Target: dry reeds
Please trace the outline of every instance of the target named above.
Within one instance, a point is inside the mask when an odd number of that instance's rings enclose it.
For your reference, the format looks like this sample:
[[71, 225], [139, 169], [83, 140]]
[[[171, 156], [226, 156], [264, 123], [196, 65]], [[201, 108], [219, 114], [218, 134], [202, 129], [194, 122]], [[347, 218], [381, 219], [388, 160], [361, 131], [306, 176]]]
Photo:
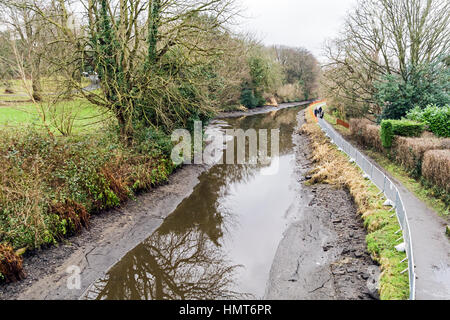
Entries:
[[361, 214], [370, 209], [369, 198], [367, 191], [367, 183], [358, 169], [340, 156], [339, 151], [330, 145], [321, 131], [314, 123], [307, 123], [302, 128], [302, 132], [308, 134], [311, 138], [314, 154], [313, 159], [317, 165], [312, 171], [312, 176], [311, 183], [327, 183], [348, 189], [358, 205]]
[[[312, 176], [310, 183], [328, 183], [348, 190], [354, 200], [360, 214], [368, 231], [367, 240], [368, 250], [374, 259], [380, 263], [382, 270], [380, 281], [380, 295], [382, 299], [407, 299], [408, 293], [408, 279], [406, 274], [401, 273], [405, 266], [403, 260], [405, 256], [394, 249], [398, 236], [397, 231], [399, 227], [397, 221], [384, 205], [384, 201], [377, 188], [365, 180], [359, 168], [349, 162], [347, 158], [330, 143], [318, 126], [314, 122], [310, 114], [306, 113], [308, 122], [303, 126], [301, 131], [310, 137], [315, 167], [311, 172]], [[361, 137], [371, 124], [366, 122], [365, 124], [353, 123], [353, 131], [361, 130]]]

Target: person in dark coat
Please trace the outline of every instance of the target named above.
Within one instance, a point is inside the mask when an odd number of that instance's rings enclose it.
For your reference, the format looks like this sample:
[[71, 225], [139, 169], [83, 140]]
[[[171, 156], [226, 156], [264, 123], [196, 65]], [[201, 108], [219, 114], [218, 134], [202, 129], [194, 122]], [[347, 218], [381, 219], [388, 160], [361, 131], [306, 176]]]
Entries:
[[322, 107], [319, 107], [318, 113], [320, 118], [323, 119], [324, 115], [324, 111]]

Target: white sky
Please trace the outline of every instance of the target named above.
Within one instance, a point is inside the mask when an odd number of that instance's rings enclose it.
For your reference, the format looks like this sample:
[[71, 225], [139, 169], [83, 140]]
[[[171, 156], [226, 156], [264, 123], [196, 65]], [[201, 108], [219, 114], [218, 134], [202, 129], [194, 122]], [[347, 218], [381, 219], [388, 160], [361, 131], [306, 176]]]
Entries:
[[322, 52], [322, 45], [327, 38], [331, 38], [335, 36], [342, 25], [346, 12], [356, 4], [356, 0], [239, 0], [242, 4], [245, 18], [239, 27], [240, 30], [252, 32], [267, 45], [278, 44], [303, 47], [311, 51], [317, 58], [321, 58]]

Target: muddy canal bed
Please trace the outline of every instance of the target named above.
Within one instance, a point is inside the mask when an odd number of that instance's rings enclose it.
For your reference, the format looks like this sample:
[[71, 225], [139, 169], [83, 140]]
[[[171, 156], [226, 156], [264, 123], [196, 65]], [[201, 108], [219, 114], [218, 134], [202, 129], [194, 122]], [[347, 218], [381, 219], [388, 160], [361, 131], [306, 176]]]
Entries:
[[[259, 164], [253, 165], [221, 164], [215, 165], [200, 176], [199, 183], [194, 190], [147, 240], [130, 252], [101, 279], [96, 282], [84, 296], [90, 299], [217, 299], [240, 298], [263, 299], [273, 260], [284, 232], [290, 223], [297, 218], [297, 199], [300, 186], [295, 179], [294, 170], [296, 164], [293, 137], [297, 124], [298, 107], [264, 114], [218, 121], [224, 129], [280, 129], [279, 159], [272, 159], [272, 164], [265, 166]], [[278, 167], [275, 174], [269, 173], [275, 163]]]
[[[265, 114], [244, 115], [215, 121], [211, 126], [220, 129], [280, 129], [280, 145], [277, 165], [238, 165], [186, 166], [171, 177], [168, 185], [160, 187], [117, 210], [93, 218], [90, 229], [58, 247], [36, 253], [26, 259], [25, 264], [28, 277], [25, 281], [0, 287], [0, 299], [116, 299], [120, 300], [163, 299], [290, 299], [371, 299], [377, 295], [369, 283], [374, 276], [371, 272], [377, 269], [366, 251], [364, 228], [348, 193], [325, 185], [305, 186], [305, 177], [312, 166], [308, 138], [299, 134], [299, 129], [304, 121], [303, 107], [270, 108]], [[74, 290], [67, 285], [71, 275], [66, 271], [74, 266], [80, 267], [81, 287]]]
[[276, 110], [268, 113], [217, 121], [212, 125], [224, 129], [280, 129], [279, 158], [270, 165], [215, 165], [200, 176], [199, 183], [191, 193], [149, 238], [128, 253], [103, 277], [95, 282], [83, 295], [83, 299], [266, 299], [370, 299], [373, 294], [367, 286], [373, 262], [365, 251], [364, 230], [349, 195], [344, 191], [334, 190], [328, 186], [308, 188], [302, 184], [302, 178], [311, 165], [308, 159], [305, 141], [298, 137], [298, 130], [302, 120], [300, 107]]

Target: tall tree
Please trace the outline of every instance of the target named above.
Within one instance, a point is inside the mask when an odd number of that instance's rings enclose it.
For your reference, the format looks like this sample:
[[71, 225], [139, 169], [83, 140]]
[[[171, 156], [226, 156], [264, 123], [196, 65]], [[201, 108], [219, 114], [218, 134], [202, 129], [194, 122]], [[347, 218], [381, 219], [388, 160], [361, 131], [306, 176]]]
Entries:
[[[226, 50], [216, 41], [212, 41], [211, 34], [225, 33], [226, 25], [236, 12], [232, 0], [153, 0], [149, 1], [137, 0], [81, 0], [87, 23], [80, 19], [81, 29], [78, 33], [65, 22], [70, 15], [70, 0], [45, 0], [31, 4], [30, 9], [59, 31], [57, 42], [66, 44], [73, 50], [73, 55], [55, 63], [60, 70], [66, 70], [67, 81], [73, 84], [77, 92], [93, 103], [109, 109], [116, 115], [122, 136], [125, 141], [131, 142], [134, 134], [134, 129], [140, 126], [161, 128], [167, 131], [178, 125], [186, 125], [190, 119], [208, 115], [212, 110], [207, 100], [208, 94], [207, 89], [208, 75], [202, 69], [214, 58], [224, 54]], [[101, 93], [84, 91], [74, 77], [74, 66], [80, 71], [89, 69], [97, 72], [101, 83]], [[56, 8], [48, 13], [49, 7]]]
[[317, 88], [320, 71], [318, 60], [307, 50], [302, 48], [294, 48], [283, 46], [274, 46], [274, 50], [276, 54], [277, 60], [281, 65], [286, 76], [286, 82], [289, 84], [299, 84], [301, 87], [304, 95], [303, 99], [307, 100], [314, 96]]

